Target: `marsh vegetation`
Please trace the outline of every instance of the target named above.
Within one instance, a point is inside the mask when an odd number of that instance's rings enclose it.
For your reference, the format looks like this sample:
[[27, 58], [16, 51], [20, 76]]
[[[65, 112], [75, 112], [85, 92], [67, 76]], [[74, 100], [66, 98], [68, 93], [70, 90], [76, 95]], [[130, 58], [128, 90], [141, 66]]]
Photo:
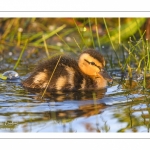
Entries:
[[[147, 18], [1, 18], [0, 21], [0, 132], [149, 132], [150, 126], [150, 96], [149, 92], [150, 86], [150, 39], [149, 24], [150, 20]], [[102, 53], [106, 60], [106, 69], [115, 81], [105, 89], [97, 91], [84, 92], [50, 93], [45, 93], [41, 99], [41, 93], [26, 90], [20, 85], [20, 81], [25, 79], [37, 64], [56, 55], [68, 55], [76, 59], [82, 51], [87, 48], [92, 48], [96, 49]], [[21, 79], [13, 80], [7, 80], [3, 74], [5, 72], [10, 70], [16, 71], [19, 75]]]

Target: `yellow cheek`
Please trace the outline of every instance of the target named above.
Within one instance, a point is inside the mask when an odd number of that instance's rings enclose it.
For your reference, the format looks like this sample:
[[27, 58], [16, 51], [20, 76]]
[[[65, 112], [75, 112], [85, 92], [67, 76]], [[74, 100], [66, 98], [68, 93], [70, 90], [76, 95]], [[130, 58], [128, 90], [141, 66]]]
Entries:
[[88, 74], [91, 75], [97, 75], [97, 74], [99, 71], [100, 70], [96, 67], [90, 65], [87, 70]]
[[100, 72], [99, 68], [96, 67], [96, 71], [95, 69], [96, 73], [98, 73]]

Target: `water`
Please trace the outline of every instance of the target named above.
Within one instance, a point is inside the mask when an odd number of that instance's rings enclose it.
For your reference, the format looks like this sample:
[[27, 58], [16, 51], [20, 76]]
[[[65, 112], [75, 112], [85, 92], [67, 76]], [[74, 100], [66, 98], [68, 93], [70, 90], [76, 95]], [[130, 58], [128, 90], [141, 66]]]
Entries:
[[[135, 85], [132, 89], [128, 84], [120, 84], [121, 77], [120, 72], [115, 70], [112, 74], [115, 78], [113, 85], [109, 86], [105, 89], [97, 91], [83, 92], [52, 93], [46, 93], [45, 97], [41, 99], [41, 94], [32, 91], [28, 91], [21, 86], [20, 82], [27, 77], [27, 73], [29, 73], [35, 65], [35, 63], [27, 69], [24, 60], [18, 68], [17, 72], [19, 73], [20, 77], [16, 79], [10, 80], [0, 80], [0, 132], [62, 132], [103, 132], [101, 133], [110, 132], [149, 132], [150, 124], [150, 109], [149, 90], [145, 91], [134, 84]], [[2, 69], [2, 73], [11, 69], [6, 68]]]
[[13, 82], [1, 81], [0, 88], [0, 132], [149, 132], [149, 105], [148, 94], [142, 94], [140, 90], [136, 91], [126, 92], [123, 88], [116, 85], [107, 88], [107, 90], [93, 91], [87, 93], [85, 92], [77, 93], [73, 92], [65, 93], [52, 93], [43, 99], [41, 99], [40, 95], [35, 93], [31, 93], [22, 88], [19, 82]]

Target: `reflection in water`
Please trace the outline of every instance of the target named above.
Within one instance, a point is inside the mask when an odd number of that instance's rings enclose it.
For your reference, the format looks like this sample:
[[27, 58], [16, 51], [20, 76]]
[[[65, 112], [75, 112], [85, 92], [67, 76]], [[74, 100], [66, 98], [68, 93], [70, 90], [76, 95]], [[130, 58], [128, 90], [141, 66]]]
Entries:
[[[39, 129], [45, 128], [45, 125], [47, 126], [46, 128], [50, 128], [50, 130], [55, 131], [55, 129], [52, 129], [52, 126], [59, 125], [63, 127], [63, 131], [70, 132], [76, 132], [72, 129], [75, 127], [71, 125], [73, 121], [79, 118], [83, 118], [93, 116], [101, 113], [101, 111], [107, 106], [103, 103], [101, 103], [101, 99], [105, 96], [107, 89], [104, 89], [96, 91], [86, 91], [62, 92], [49, 92], [45, 93], [44, 98], [41, 99], [41, 94], [36, 91], [32, 91], [28, 92], [24, 90], [19, 84], [8, 82], [4, 82], [0, 86], [0, 90], [6, 92], [0, 96], [0, 121], [1, 119], [0, 127], [0, 131], [5, 132], [33, 132], [35, 126], [40, 126], [35, 128], [41, 130]], [[17, 121], [17, 124], [8, 125], [8, 123], [12, 123]], [[65, 125], [69, 123], [69, 131], [67, 125]], [[41, 125], [39, 124], [43, 124], [43, 128]], [[7, 121], [7, 126], [6, 124]]]
[[134, 81], [130, 82], [127, 80], [119, 86], [117, 82], [117, 84], [104, 90], [94, 91], [54, 92], [50, 92], [46, 93], [42, 99], [41, 97], [42, 93], [35, 91], [28, 91], [22, 88], [18, 82], [12, 82], [0, 81], [0, 132], [149, 132], [150, 126], [150, 95], [148, 90], [144, 90], [141, 88], [137, 87]]
[[[100, 114], [103, 109], [107, 107], [106, 106], [104, 103], [101, 103], [101, 100], [104, 96], [107, 89], [100, 89], [102, 90], [92, 91], [83, 91], [65, 92], [56, 92], [46, 93], [44, 99], [41, 99], [41, 94], [38, 93], [38, 96], [36, 96], [33, 98], [42, 102], [46, 102], [49, 106], [50, 111], [45, 111], [43, 114], [43, 118], [40, 119], [42, 120], [52, 120], [57, 122], [58, 123], [63, 123], [63, 130], [66, 131], [65, 127], [66, 129], [65, 123], [71, 122], [77, 118], [94, 116], [95, 115]], [[88, 128], [89, 124], [85, 124], [85, 128], [86, 128], [91, 130], [92, 129]], [[71, 127], [71, 125], [69, 131], [73, 131]]]
[[[46, 100], [52, 101], [50, 100], [57, 101], [72, 100], [78, 100], [76, 101], [85, 100], [98, 99], [102, 99], [107, 91], [106, 87], [105, 89], [97, 90], [81, 91], [67, 91], [61, 92], [63, 91], [58, 91], [48, 92], [44, 94], [44, 98], [46, 98]], [[37, 90], [32, 91], [34, 90], [28, 90], [32, 93], [35, 93], [37, 97], [35, 98], [41, 100], [43, 99], [41, 98], [43, 93], [41, 92], [35, 91]]]

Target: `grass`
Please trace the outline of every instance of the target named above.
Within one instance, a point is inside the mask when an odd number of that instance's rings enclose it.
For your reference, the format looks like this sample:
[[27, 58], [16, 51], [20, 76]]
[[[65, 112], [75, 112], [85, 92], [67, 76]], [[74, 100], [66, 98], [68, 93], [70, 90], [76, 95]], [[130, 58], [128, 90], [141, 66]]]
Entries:
[[95, 18], [95, 23], [96, 29], [95, 27], [96, 31], [96, 35], [98, 43], [98, 46], [100, 50], [101, 53], [102, 51], [100, 40], [100, 37], [98, 31], [98, 27], [97, 18]]
[[23, 48], [17, 61], [13, 69], [14, 71], [16, 69], [19, 64], [20, 61], [25, 50], [27, 46], [28, 40], [29, 39], [27, 39]]
[[81, 33], [80, 29], [76, 22], [74, 18], [73, 19], [73, 20], [77, 29], [80, 36], [85, 47], [87, 47], [85, 40], [82, 34]]
[[[150, 62], [149, 41], [144, 38], [146, 30], [140, 30], [146, 20], [145, 18], [133, 18], [129, 19], [115, 18], [114, 19], [108, 18], [80, 18], [60, 19], [56, 19], [54, 24], [51, 22], [55, 19], [41, 18], [18, 18], [6, 19], [2, 18], [0, 21], [0, 25], [4, 24], [3, 25], [3, 30], [1, 33], [1, 40], [0, 53], [5, 53], [6, 49], [16, 54], [20, 53], [16, 62], [14, 65], [13, 69], [16, 70], [21, 62], [26, 60], [26, 53], [30, 52], [29, 48], [37, 49], [36, 52], [40, 54], [40, 53], [44, 52], [46, 57], [50, 58], [54, 51], [59, 54], [62, 51], [77, 54], [87, 47], [89, 47], [97, 49], [105, 55], [109, 64], [106, 69], [112, 69], [119, 68], [123, 71], [128, 70], [130, 77], [133, 70], [136, 70], [138, 73], [150, 71]], [[109, 53], [106, 52], [107, 49], [102, 47], [109, 47]], [[15, 47], [19, 50], [9, 50], [13, 48], [11, 47]], [[103, 35], [99, 35], [101, 30], [103, 30]], [[114, 22], [113, 28], [111, 21]], [[122, 55], [123, 59], [119, 57]]]
[[43, 40], [46, 53], [48, 58], [50, 58], [50, 56], [46, 42], [45, 37], [43, 34]]
[[[142, 87], [145, 89], [147, 88], [147, 74], [150, 70], [150, 63], [149, 40], [145, 39], [145, 29], [141, 29], [144, 19], [130, 19], [128, 22], [126, 19], [118, 18], [111, 19], [107, 18], [76, 18], [68, 20], [62, 19], [58, 20], [54, 23], [58, 26], [54, 26], [52, 30], [49, 30], [49, 24], [52, 24], [53, 20], [49, 19], [42, 19], [30, 18], [26, 19], [14, 18], [11, 19], [0, 19], [0, 25], [3, 25], [3, 31], [4, 32], [0, 31], [1, 36], [0, 43], [0, 70], [2, 71], [8, 66], [7, 70], [15, 69], [16, 70], [22, 72], [21, 68], [29, 68], [25, 65], [26, 63], [29, 65], [36, 63], [37, 59], [40, 61], [44, 58], [49, 58], [57, 53], [61, 53], [61, 49], [66, 53], [78, 54], [84, 49], [88, 47], [95, 48], [102, 52], [107, 60], [107, 69], [114, 69], [118, 68], [123, 71], [128, 71], [130, 84], [132, 83], [133, 77], [133, 73], [135, 70], [138, 74], [143, 73], [143, 79], [140, 85]], [[118, 115], [122, 122], [129, 124], [130, 122], [129, 117], [130, 115], [133, 119], [130, 120], [134, 123], [137, 121], [147, 119], [146, 113], [144, 118], [142, 116], [140, 120], [138, 117], [136, 121], [136, 116], [132, 113], [137, 111], [136, 107], [130, 110], [126, 110], [125, 112], [121, 112], [123, 108], [126, 104], [123, 103], [120, 107]], [[96, 93], [93, 93], [94, 111], [96, 115], [96, 126], [99, 121], [97, 114], [100, 109], [98, 104], [97, 97]], [[149, 96], [144, 103], [137, 98], [136, 103], [141, 104], [147, 104], [147, 108], [140, 107], [138, 108], [141, 113], [141, 108], [144, 113], [146, 109], [149, 111]], [[108, 126], [104, 118], [104, 127], [101, 129], [107, 133], [110, 129], [109, 124]], [[61, 55], [49, 80], [49, 85], [59, 62], [61, 58]], [[51, 115], [54, 120], [56, 119], [56, 112], [52, 112]], [[0, 71], [0, 76], [3, 80], [6, 79], [1, 73], [4, 73]], [[46, 87], [42, 94], [42, 98], [43, 98], [47, 89]], [[132, 103], [127, 103], [127, 105], [136, 106]], [[130, 90], [128, 85], [126, 90], [132, 91]], [[114, 26], [112, 26], [112, 23], [115, 19]], [[32, 122], [37, 122], [37, 120], [33, 119]], [[132, 128], [127, 126], [127, 130]], [[19, 29], [24, 29], [21, 31], [17, 30]], [[12, 55], [8, 55], [10, 51]], [[26, 61], [30, 58], [30, 62]], [[85, 108], [85, 112], [89, 109]], [[24, 122], [31, 122], [31, 120], [27, 121]], [[63, 120], [66, 122], [66, 118]], [[67, 23], [70, 21], [72, 23]], [[139, 127], [139, 123], [137, 126]]]

